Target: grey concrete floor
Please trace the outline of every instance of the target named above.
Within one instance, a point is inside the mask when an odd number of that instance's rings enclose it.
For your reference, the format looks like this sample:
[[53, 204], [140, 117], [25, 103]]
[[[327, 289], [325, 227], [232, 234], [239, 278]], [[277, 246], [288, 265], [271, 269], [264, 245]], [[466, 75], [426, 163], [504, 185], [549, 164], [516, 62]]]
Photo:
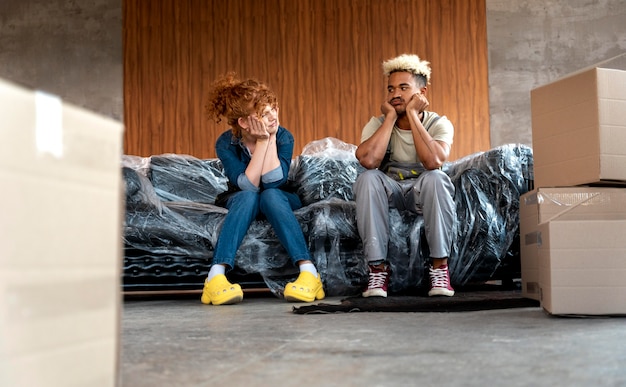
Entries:
[[[582, 318], [548, 316], [541, 308], [530, 308], [450, 313], [351, 313], [316, 315], [299, 315], [292, 313], [293, 306], [307, 305], [289, 303], [270, 295], [246, 295], [242, 304], [223, 306], [206, 306], [195, 298], [126, 300], [123, 305], [120, 376], [120, 385], [128, 386], [380, 386], [626, 386], [626, 319], [616, 317]], [[330, 298], [323, 302], [339, 303], [341, 298]]]

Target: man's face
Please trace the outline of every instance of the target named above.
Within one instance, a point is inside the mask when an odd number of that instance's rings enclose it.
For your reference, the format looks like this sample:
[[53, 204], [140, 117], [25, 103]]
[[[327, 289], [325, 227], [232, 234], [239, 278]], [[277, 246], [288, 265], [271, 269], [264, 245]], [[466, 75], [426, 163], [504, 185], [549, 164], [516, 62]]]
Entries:
[[418, 86], [413, 75], [407, 72], [395, 72], [390, 74], [388, 79], [387, 94], [387, 100], [395, 109], [398, 114], [404, 114], [406, 111], [406, 106], [408, 102], [414, 94], [422, 92]]

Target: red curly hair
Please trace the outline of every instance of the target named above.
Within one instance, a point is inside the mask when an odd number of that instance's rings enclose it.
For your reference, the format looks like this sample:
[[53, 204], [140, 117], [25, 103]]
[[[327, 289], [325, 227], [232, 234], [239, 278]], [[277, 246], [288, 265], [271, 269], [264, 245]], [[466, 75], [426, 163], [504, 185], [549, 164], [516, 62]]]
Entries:
[[252, 78], [244, 80], [239, 80], [234, 72], [230, 72], [223, 75], [214, 82], [210, 88], [208, 94], [208, 103], [205, 108], [207, 114], [209, 119], [213, 119], [216, 123], [220, 123], [223, 116], [231, 127], [234, 135], [240, 138], [242, 129], [238, 122], [238, 118], [247, 117], [255, 112], [260, 116], [265, 108], [269, 105], [273, 108], [278, 108], [277, 96], [270, 90], [268, 86], [257, 80]]

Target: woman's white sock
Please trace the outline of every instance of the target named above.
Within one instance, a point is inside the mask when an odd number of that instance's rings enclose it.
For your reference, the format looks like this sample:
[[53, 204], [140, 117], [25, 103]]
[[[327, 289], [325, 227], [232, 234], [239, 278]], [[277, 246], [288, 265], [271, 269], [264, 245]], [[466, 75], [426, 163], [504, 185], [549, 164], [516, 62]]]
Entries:
[[299, 265], [300, 272], [305, 271], [307, 271], [311, 273], [312, 273], [316, 278], [318, 273], [314, 264], [312, 263], [306, 263]]
[[216, 275], [225, 274], [225, 269], [226, 269], [224, 265], [216, 264], [211, 267], [207, 277], [209, 282], [213, 277], [215, 277]]

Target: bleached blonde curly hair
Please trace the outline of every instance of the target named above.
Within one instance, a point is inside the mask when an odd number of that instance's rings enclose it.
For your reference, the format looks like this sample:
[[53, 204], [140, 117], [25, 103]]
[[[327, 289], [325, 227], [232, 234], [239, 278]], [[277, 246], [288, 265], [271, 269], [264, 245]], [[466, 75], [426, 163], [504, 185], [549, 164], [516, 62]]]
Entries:
[[419, 56], [410, 54], [403, 54], [401, 55], [383, 62], [382, 67], [385, 76], [389, 76], [391, 73], [396, 72], [405, 71], [417, 76], [421, 76], [425, 78], [426, 84], [430, 84], [431, 70], [429, 61], [420, 60]]

